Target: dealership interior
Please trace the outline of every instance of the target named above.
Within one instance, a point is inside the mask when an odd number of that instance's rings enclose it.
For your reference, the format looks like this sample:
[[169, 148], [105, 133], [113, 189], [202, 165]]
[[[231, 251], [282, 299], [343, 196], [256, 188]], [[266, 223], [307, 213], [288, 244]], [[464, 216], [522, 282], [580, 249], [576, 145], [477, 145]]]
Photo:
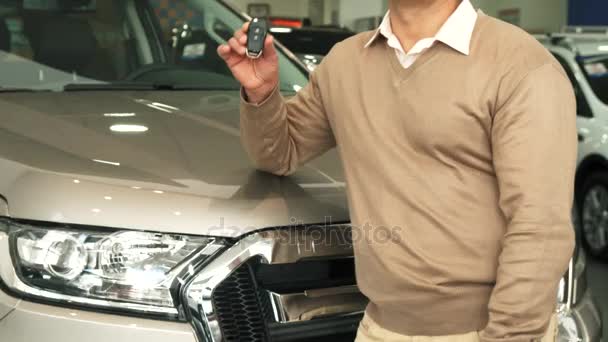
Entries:
[[[0, 342], [220, 342], [352, 342], [369, 302], [356, 280], [349, 191], [339, 149], [327, 149], [293, 172], [263, 172], [250, 158], [255, 147], [245, 146], [244, 122], [250, 119], [240, 112], [264, 107], [242, 103], [247, 94], [218, 52], [250, 18], [262, 18], [277, 41], [278, 70], [271, 100], [306, 93], [310, 75], [324, 69], [323, 61], [336, 43], [380, 26], [391, 0], [0, 0], [0, 261]], [[577, 248], [557, 289], [555, 316], [556, 342], [608, 342], [608, 0], [463, 0], [489, 15], [519, 27], [535, 38], [529, 41], [555, 58], [550, 61], [562, 66], [576, 98], [577, 154], [572, 221]], [[475, 233], [466, 249], [486, 266], [496, 259], [479, 257], [484, 234]], [[493, 288], [495, 278], [445, 282], [449, 285]], [[459, 259], [434, 253], [431, 267], [458, 264]], [[264, 151], [274, 153], [282, 147], [263, 136]], [[374, 203], [392, 204], [394, 190], [385, 185], [386, 197]], [[438, 293], [445, 289], [428, 278], [420, 281]], [[241, 58], [263, 58], [264, 54], [243, 50]], [[439, 249], [433, 240], [420, 253]], [[443, 219], [454, 214], [447, 211], [436, 214]], [[271, 108], [286, 107], [269, 100]], [[407, 205], [423, 208], [413, 199]]]
[[[558, 32], [566, 25], [600, 26], [606, 24], [606, 6], [602, 1], [586, 0], [573, 1], [563, 0], [537, 0], [533, 1], [517, 0], [471, 0], [475, 7], [479, 8], [485, 13], [518, 25], [532, 33]], [[357, 32], [373, 28], [375, 22], [373, 18], [382, 17], [386, 11], [388, 0], [305, 0], [301, 1], [291, 0], [232, 0], [232, 2], [244, 11], [265, 11], [272, 16], [299, 18], [309, 18], [312, 25], [333, 25], [341, 27], [346, 27]]]

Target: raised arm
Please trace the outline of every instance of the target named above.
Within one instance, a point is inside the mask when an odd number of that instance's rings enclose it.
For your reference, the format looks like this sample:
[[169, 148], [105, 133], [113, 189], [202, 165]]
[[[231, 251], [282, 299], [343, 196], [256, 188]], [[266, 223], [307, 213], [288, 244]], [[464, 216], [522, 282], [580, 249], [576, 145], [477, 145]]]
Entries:
[[235, 77], [242, 84], [241, 119], [241, 139], [244, 147], [257, 168], [278, 175], [287, 175], [296, 171], [297, 167], [335, 146], [335, 141], [328, 121], [319, 86], [318, 76], [325, 66], [321, 65], [311, 76], [309, 83], [293, 97], [287, 101], [282, 97], [279, 87], [279, 63], [272, 36], [268, 36], [265, 42], [264, 52], [261, 58], [253, 60], [245, 56], [248, 24], [245, 24], [227, 44], [219, 47], [217, 51], [226, 62]]

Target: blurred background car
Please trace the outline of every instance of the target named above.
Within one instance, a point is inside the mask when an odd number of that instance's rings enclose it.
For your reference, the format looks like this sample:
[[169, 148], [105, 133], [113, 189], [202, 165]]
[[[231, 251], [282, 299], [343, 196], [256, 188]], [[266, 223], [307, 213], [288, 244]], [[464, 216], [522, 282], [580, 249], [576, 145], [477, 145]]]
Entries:
[[271, 25], [270, 32], [284, 45], [298, 57], [307, 67], [311, 72], [322, 61], [323, 57], [327, 55], [334, 45], [354, 35], [356, 33], [348, 29], [329, 25], [325, 26], [310, 26], [310, 22], [302, 19], [284, 18], [269, 18]]

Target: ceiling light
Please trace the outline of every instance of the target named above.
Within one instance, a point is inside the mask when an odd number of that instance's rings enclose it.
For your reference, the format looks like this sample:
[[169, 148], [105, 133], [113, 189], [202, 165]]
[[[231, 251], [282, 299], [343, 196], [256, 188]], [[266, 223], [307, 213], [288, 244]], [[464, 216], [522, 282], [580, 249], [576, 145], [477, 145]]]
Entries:
[[270, 28], [270, 32], [279, 33], [291, 33], [292, 31], [292, 29], [290, 28], [276, 27], [272, 27], [274, 28]]
[[133, 186], [130, 188], [137, 190], [141, 189], [142, 188], [137, 186]]
[[136, 113], [104, 113], [103, 115], [106, 117], [131, 117], [136, 116]]
[[124, 124], [111, 125], [110, 130], [114, 132], [125, 133], [142, 133], [148, 131], [148, 127], [142, 125]]
[[112, 200], [112, 197], [110, 196], [105, 196], [104, 199], [107, 200]]
[[76, 179], [75, 180], [74, 178], [73, 183], [79, 184], [80, 182], [80, 180]]
[[99, 209], [95, 208], [91, 210], [91, 211], [95, 213], [99, 213], [102, 211]]
[[598, 47], [598, 49], [599, 51], [608, 52], [608, 45], [602, 45]]
[[153, 192], [157, 194], [164, 194], [164, 191], [158, 190], [154, 190]]
[[117, 162], [107, 161], [105, 160], [93, 159], [94, 162], [105, 164], [116, 166], [120, 166], [121, 164]]

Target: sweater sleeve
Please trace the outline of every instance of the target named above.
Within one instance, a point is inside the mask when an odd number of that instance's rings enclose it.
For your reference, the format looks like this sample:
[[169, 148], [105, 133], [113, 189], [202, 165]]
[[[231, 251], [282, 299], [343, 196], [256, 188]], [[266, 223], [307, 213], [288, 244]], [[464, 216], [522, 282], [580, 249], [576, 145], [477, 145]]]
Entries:
[[508, 223], [501, 246], [495, 285], [489, 303], [489, 323], [480, 333], [481, 342], [527, 342], [539, 340], [544, 335], [556, 306], [557, 285], [566, 270], [574, 248], [574, 232], [571, 221], [571, 208], [573, 201], [574, 178], [577, 149], [576, 126], [576, 106], [572, 88], [562, 69], [555, 63], [550, 62], [537, 68], [518, 80], [508, 78], [500, 88], [491, 134], [494, 165], [500, 193], [499, 206]]
[[271, 96], [259, 105], [252, 104], [243, 99], [241, 101], [241, 113], [240, 126], [242, 143], [250, 158], [258, 169], [278, 175], [288, 175], [294, 173], [297, 167], [318, 156], [335, 146], [335, 140], [329, 123], [319, 87], [318, 75], [324, 67], [323, 62], [311, 75], [309, 83], [287, 102], [276, 88]]

